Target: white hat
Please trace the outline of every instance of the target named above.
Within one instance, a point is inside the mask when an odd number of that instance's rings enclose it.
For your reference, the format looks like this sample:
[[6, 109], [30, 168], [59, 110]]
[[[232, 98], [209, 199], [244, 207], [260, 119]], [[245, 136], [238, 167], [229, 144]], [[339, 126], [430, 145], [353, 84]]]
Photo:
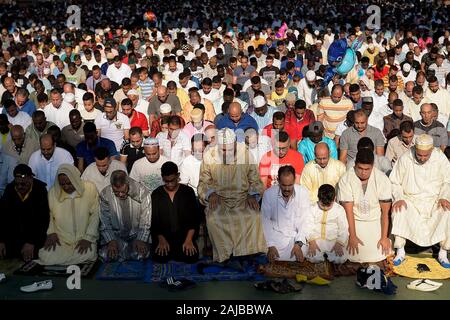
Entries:
[[111, 29], [108, 27], [104, 29], [104, 32], [109, 32]]
[[172, 108], [170, 104], [166, 103], [162, 104], [161, 104], [160, 108], [158, 109], [160, 109], [160, 113], [165, 113], [163, 114], [170, 113], [172, 110]]
[[314, 71], [310, 70], [309, 69], [306, 73], [306, 80], [308, 81], [312, 81], [316, 80], [316, 73]]
[[177, 50], [176, 53], [177, 56], [182, 56], [183, 54], [183, 50]]
[[68, 102], [69, 103], [73, 103], [75, 100], [75, 95], [72, 93], [65, 93], [64, 97], [64, 101]]
[[103, 36], [104, 35], [104, 31], [103, 30], [99, 30], [98, 33], [99, 36]]
[[123, 33], [121, 34], [126, 35], [128, 34], [128, 30], [123, 30]]
[[375, 49], [375, 45], [372, 43], [371, 42], [368, 46], [369, 49], [371, 50]]
[[223, 30], [221, 26], [219, 26], [218, 28], [217, 26], [217, 31], [220, 32]]
[[132, 89], [128, 91], [127, 96], [134, 95], [138, 95], [140, 94], [136, 91], [138, 90]]
[[197, 30], [196, 33], [198, 35], [202, 34], [201, 33], [201, 30]]
[[323, 43], [320, 39], [316, 40], [315, 44], [316, 43], [317, 44], [322, 44]]
[[236, 142], [236, 134], [229, 128], [224, 128], [220, 130], [219, 130], [217, 134], [218, 144], [222, 145], [227, 144], [232, 144]]
[[411, 65], [409, 63], [405, 63], [402, 68], [403, 71], [407, 73], [410, 72], [411, 69]]
[[386, 52], [385, 48], [384, 47], [380, 47], [379, 52], [379, 53], [383, 53]]
[[320, 31], [319, 30], [315, 30], [314, 33], [317, 37], [320, 33]]
[[89, 41], [93, 38], [91, 36], [87, 36], [85, 39], [85, 41]]
[[260, 108], [265, 106], [266, 104], [265, 98], [261, 96], [258, 96], [253, 99], [254, 108]]
[[418, 136], [415, 141], [415, 148], [421, 150], [426, 151], [431, 149], [434, 148], [433, 138], [430, 135], [426, 134], [422, 134]]
[[149, 137], [145, 139], [144, 140], [144, 147], [147, 146], [159, 146], [159, 140], [155, 138]]

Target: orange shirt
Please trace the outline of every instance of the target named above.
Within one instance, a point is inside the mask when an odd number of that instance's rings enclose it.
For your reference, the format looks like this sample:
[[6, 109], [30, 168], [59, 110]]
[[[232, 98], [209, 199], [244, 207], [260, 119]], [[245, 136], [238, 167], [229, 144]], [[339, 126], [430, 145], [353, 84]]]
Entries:
[[266, 188], [270, 187], [276, 183], [278, 173], [278, 169], [283, 166], [290, 165], [294, 167], [296, 174], [296, 176], [300, 176], [303, 170], [304, 166], [304, 160], [302, 154], [292, 149], [289, 149], [285, 157], [281, 158], [277, 157], [272, 150], [265, 154], [261, 160], [259, 167], [261, 177], [268, 177]]

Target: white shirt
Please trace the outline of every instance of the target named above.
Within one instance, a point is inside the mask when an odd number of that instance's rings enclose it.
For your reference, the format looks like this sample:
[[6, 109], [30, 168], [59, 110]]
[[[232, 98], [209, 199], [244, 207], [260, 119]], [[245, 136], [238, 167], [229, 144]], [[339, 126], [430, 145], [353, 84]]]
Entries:
[[210, 92], [207, 94], [204, 93], [203, 89], [200, 90], [199, 93], [202, 99], [202, 100], [206, 98], [207, 99], [213, 103], [218, 99], [221, 97], [220, 91], [216, 89], [212, 88]]
[[70, 124], [69, 114], [72, 109], [74, 109], [74, 107], [70, 104], [64, 101], [63, 101], [60, 107], [59, 108], [55, 108], [52, 103], [51, 103], [45, 107], [44, 112], [47, 119], [47, 121], [53, 122], [55, 124], [61, 129]]
[[257, 162], [254, 164], [259, 164], [263, 156], [268, 152], [272, 150], [272, 143], [271, 139], [267, 136], [263, 135], [259, 135], [258, 138], [258, 142], [255, 148], [248, 148], [249, 151], [253, 157], [253, 159]]
[[100, 132], [100, 136], [112, 140], [115, 144], [117, 150], [120, 151], [121, 148], [124, 141], [124, 130], [130, 129], [130, 121], [128, 117], [123, 114], [118, 112], [115, 119], [111, 120], [107, 119], [105, 113], [100, 114], [95, 120], [95, 123], [97, 130], [101, 130]]
[[398, 75], [403, 79], [403, 83], [405, 83], [409, 81], [415, 81], [417, 74], [417, 72], [416, 71], [411, 69], [408, 75], [406, 76], [403, 75], [403, 72], [399, 72]]
[[162, 151], [162, 154], [166, 157], [171, 161], [180, 166], [185, 158], [185, 151], [191, 152], [191, 145], [189, 137], [184, 132], [180, 130], [175, 140], [175, 144], [171, 147], [171, 142], [168, 138], [168, 132], [161, 132], [155, 137], [158, 139], [160, 147]]
[[135, 108], [135, 110], [142, 113], [146, 116], [148, 122], [148, 112], [149, 102], [143, 99], [139, 99], [137, 104]]
[[120, 161], [116, 160], [112, 160], [105, 174], [106, 175], [101, 174], [97, 167], [95, 162], [91, 163], [85, 170], [81, 176], [81, 179], [91, 182], [95, 184], [99, 193], [106, 187], [110, 185], [110, 178], [113, 171], [120, 170], [127, 172], [125, 165]]
[[110, 80], [115, 82], [120, 85], [123, 79], [124, 78], [128, 78], [130, 77], [132, 72], [131, 68], [127, 65], [123, 63], [122, 63], [120, 68], [118, 69], [116, 68], [114, 64], [112, 64], [108, 67], [106, 75]]
[[18, 125], [22, 126], [24, 130], [32, 123], [32, 119], [27, 113], [19, 110], [15, 117], [11, 117], [8, 113], [7, 115], [8, 121], [9, 121], [11, 125]]
[[134, 179], [148, 188], [151, 192], [163, 184], [161, 173], [161, 168], [163, 164], [170, 160], [165, 157], [161, 155], [159, 159], [154, 163], [149, 162], [146, 157], [144, 157], [134, 162], [132, 169], [130, 173], [130, 178]]
[[41, 150], [35, 151], [31, 156], [28, 164], [34, 173], [36, 178], [47, 184], [47, 190], [49, 190], [53, 185], [55, 181], [57, 171], [59, 167], [63, 164], [74, 164], [74, 160], [72, 156], [69, 152], [64, 149], [56, 147], [54, 153], [50, 160], [48, 160], [42, 155]]
[[175, 71], [171, 71], [167, 69], [167, 70], [164, 71], [164, 80], [169, 81], [173, 81], [177, 83], [179, 83], [179, 74], [183, 71], [177, 68]]
[[207, 53], [209, 59], [210, 59], [214, 56], [216, 55], [216, 51], [215, 47], [212, 47], [210, 51], [207, 51], [206, 47], [205, 47], [201, 49], [201, 52], [203, 52]]
[[80, 113], [83, 120], [95, 120], [98, 116], [102, 114], [103, 113], [99, 110], [95, 108], [92, 109], [91, 112], [87, 112], [83, 104], [78, 106], [78, 109]]
[[191, 80], [190, 79], [186, 85], [186, 87], [181, 86], [180, 82], [179, 84], [179, 79], [176, 80], [173, 80], [177, 83], [177, 87], [183, 89], [188, 95], [189, 93], [189, 89], [194, 88], [198, 87], [194, 84], [196, 83]]
[[317, 92], [314, 87], [310, 88], [307, 83], [306, 78], [304, 78], [300, 80], [298, 87], [299, 98], [305, 101], [307, 107], [311, 105], [316, 101], [317, 97]]
[[181, 165], [180, 170], [180, 183], [187, 185], [193, 188], [196, 195], [197, 195], [197, 189], [199, 181], [200, 169], [202, 162], [203, 161], [199, 160], [192, 155], [190, 155], [184, 159]]

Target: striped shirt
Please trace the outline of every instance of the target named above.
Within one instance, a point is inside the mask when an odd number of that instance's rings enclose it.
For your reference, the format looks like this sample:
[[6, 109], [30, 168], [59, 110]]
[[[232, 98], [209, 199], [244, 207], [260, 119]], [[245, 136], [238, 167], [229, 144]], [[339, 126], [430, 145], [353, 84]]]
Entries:
[[143, 81], [139, 80], [137, 83], [141, 90], [142, 98], [146, 100], [150, 97], [151, 97], [153, 92], [154, 86], [154, 82], [150, 79], [149, 78], [145, 81]]
[[322, 120], [325, 130], [325, 135], [330, 138], [334, 139], [336, 129], [339, 124], [345, 120], [347, 115], [348, 111], [353, 110], [353, 105], [351, 101], [347, 98], [343, 97], [338, 103], [335, 103], [328, 97], [322, 99], [319, 104], [318, 109], [318, 116], [324, 115], [323, 122]]

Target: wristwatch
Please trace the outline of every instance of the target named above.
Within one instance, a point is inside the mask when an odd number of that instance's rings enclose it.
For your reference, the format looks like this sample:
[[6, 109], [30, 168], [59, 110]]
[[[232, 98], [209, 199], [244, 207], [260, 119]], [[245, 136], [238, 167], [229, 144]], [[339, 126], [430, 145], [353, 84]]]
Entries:
[[299, 245], [301, 247], [305, 244], [301, 241], [295, 241], [295, 243], [293, 244]]

